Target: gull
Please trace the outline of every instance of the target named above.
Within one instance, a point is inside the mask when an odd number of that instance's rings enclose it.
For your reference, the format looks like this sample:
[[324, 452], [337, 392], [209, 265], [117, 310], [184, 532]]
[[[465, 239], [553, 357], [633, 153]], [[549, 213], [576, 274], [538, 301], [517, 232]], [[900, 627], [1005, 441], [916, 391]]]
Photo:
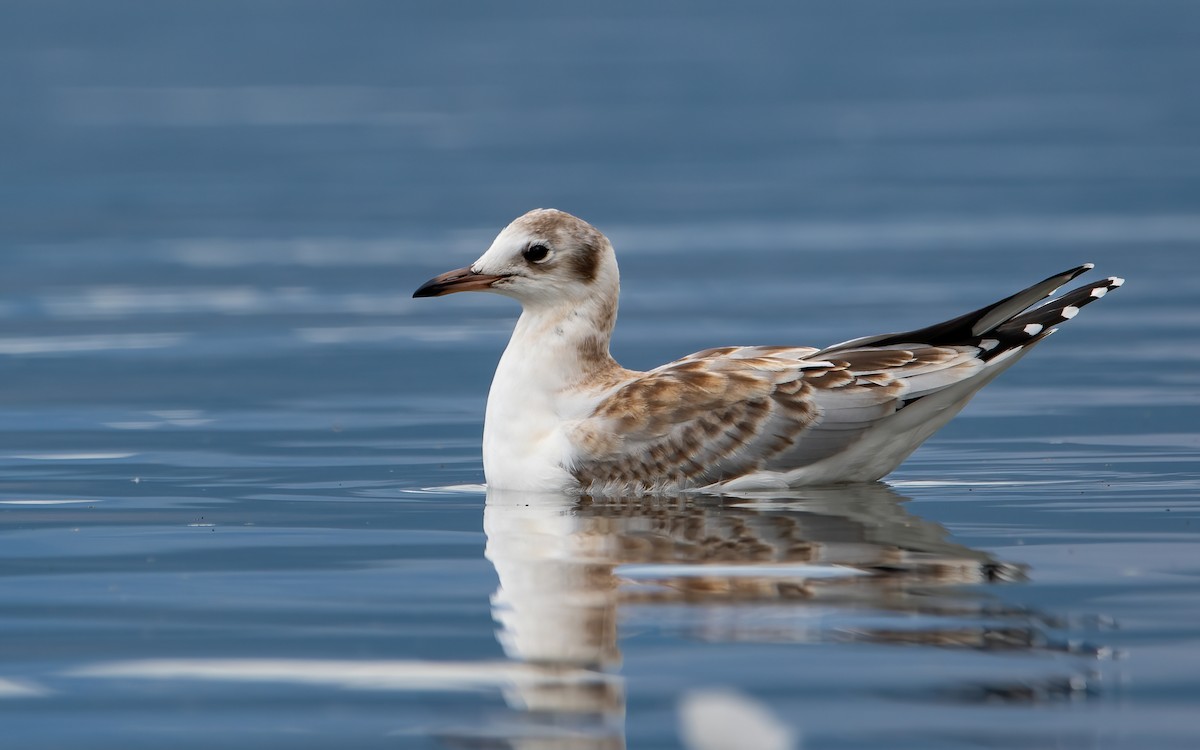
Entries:
[[964, 407], [973, 395], [1087, 305], [1123, 283], [1117, 276], [1099, 280], [1034, 307], [1065, 284], [1094, 266], [1090, 263], [1059, 273], [986, 307], [923, 329], [863, 337], [822, 348], [791, 346], [726, 346], [697, 352], [643, 373], [623, 368], [611, 357], [609, 345], [617, 314], [620, 278], [613, 248], [606, 236], [582, 219], [556, 209], [535, 209], [509, 223], [475, 264], [439, 275], [415, 290], [414, 298], [468, 291], [492, 292], [517, 299], [524, 308], [496, 370], [487, 401], [482, 449], [488, 488], [605, 496], [653, 494], [694, 490], [723, 493], [879, 481]]

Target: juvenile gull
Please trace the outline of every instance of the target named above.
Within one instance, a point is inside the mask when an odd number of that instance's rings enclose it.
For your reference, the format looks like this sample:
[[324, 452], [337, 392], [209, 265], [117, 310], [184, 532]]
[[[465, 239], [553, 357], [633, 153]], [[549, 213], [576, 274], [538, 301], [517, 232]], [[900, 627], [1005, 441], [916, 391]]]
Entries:
[[489, 291], [518, 299], [524, 308], [497, 368], [488, 398], [483, 439], [483, 460], [488, 486], [500, 489], [614, 495], [690, 490], [735, 491], [874, 481], [891, 472], [927, 438], [946, 423], [984, 386], [1085, 306], [1124, 282], [1113, 276], [1076, 289], [1036, 307], [1031, 307], [1094, 266], [1087, 264], [1062, 272], [996, 303], [925, 329], [858, 338], [822, 349], [790, 346], [731, 346], [704, 350], [646, 372], [623, 369], [608, 353], [619, 297], [618, 267], [610, 240], [588, 223], [555, 209], [535, 209], [512, 222], [473, 265], [439, 275], [418, 288], [413, 297], [430, 297], [462, 291]]

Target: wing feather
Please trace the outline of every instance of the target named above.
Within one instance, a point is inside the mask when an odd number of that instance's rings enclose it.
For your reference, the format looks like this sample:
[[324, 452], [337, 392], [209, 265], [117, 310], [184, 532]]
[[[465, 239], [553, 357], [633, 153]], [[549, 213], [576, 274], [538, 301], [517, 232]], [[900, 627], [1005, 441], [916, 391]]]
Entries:
[[572, 425], [567, 436], [581, 450], [570, 470], [584, 487], [643, 489], [704, 485], [755, 470], [771, 456], [793, 445], [800, 433], [817, 417], [808, 387], [799, 376], [805, 369], [783, 359], [765, 362], [760, 358], [717, 357], [713, 358], [688, 358], [642, 375], [617, 389], [600, 403], [589, 417]]
[[571, 470], [584, 487], [607, 491], [649, 491], [719, 483], [758, 471], [791, 471], [844, 452], [911, 401], [973, 377], [986, 366], [978, 346], [907, 346], [892, 345], [840, 351], [827, 359], [812, 358], [817, 350], [781, 347], [727, 347], [698, 353], [639, 376], [605, 398], [588, 417], [571, 426], [570, 439], [580, 449]]

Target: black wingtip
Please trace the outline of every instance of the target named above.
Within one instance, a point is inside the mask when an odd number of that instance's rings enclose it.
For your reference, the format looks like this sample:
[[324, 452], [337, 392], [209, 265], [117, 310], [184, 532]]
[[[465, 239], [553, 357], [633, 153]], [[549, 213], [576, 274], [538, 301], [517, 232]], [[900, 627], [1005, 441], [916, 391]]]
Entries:
[[1081, 308], [1103, 297], [1110, 291], [1121, 286], [1125, 281], [1118, 277], [1109, 277], [1071, 290], [1039, 307], [1028, 310], [998, 326], [987, 334], [987, 339], [996, 343], [984, 348], [985, 354], [982, 358], [987, 360], [999, 355], [1009, 349], [1034, 343], [1056, 331], [1056, 326], [1074, 318]]
[[[947, 345], [969, 344], [981, 338], [992, 338], [992, 332], [1014, 320], [1032, 312], [1030, 308], [1048, 297], [1064, 285], [1081, 275], [1093, 269], [1095, 265], [1089, 262], [1050, 276], [1045, 279], [999, 301], [947, 321], [916, 330], [854, 339], [822, 350], [821, 355], [858, 346], [884, 346], [908, 344]], [[1104, 285], [1102, 283], [1088, 288]]]

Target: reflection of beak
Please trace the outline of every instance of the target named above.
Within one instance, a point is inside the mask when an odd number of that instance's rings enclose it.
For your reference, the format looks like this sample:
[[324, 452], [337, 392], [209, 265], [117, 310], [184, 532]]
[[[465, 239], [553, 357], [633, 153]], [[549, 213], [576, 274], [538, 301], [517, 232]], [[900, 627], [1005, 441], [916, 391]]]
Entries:
[[451, 293], [467, 291], [479, 291], [489, 289], [493, 283], [505, 277], [501, 275], [492, 275], [475, 272], [469, 267], [465, 267], [446, 272], [431, 279], [418, 288], [413, 294], [413, 298], [440, 296]]

